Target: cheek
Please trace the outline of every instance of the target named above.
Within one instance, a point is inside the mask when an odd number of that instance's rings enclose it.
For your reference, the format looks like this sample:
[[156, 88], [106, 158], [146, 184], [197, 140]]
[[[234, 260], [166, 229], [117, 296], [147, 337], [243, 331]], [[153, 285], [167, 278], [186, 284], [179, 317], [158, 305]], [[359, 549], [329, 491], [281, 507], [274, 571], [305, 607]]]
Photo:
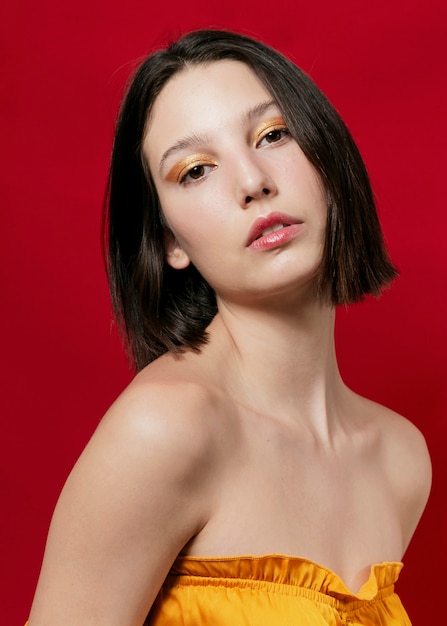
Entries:
[[309, 187], [311, 199], [311, 206], [313, 207], [312, 216], [318, 229], [324, 237], [326, 231], [328, 215], [328, 206], [326, 190], [324, 189], [323, 185], [318, 178], [314, 178]]
[[235, 216], [229, 209], [227, 199], [216, 186], [207, 182], [202, 185], [198, 185], [192, 189], [167, 191], [162, 189], [159, 193], [159, 198], [165, 222], [180, 243], [189, 246], [201, 245], [226, 232]]
[[202, 248], [207, 239], [206, 235], [203, 231], [203, 222], [194, 215], [194, 211], [186, 203], [182, 203], [180, 211], [177, 206], [173, 207], [171, 203], [161, 203], [162, 211], [166, 225], [179, 245], [187, 254], [193, 263], [195, 263], [195, 258], [197, 254]]
[[187, 217], [189, 213], [188, 207], [177, 199], [171, 193], [167, 193], [162, 190], [157, 189], [160, 206], [162, 220], [166, 228], [170, 230], [179, 243], [182, 243], [185, 233], [187, 237], [188, 225], [188, 221]]

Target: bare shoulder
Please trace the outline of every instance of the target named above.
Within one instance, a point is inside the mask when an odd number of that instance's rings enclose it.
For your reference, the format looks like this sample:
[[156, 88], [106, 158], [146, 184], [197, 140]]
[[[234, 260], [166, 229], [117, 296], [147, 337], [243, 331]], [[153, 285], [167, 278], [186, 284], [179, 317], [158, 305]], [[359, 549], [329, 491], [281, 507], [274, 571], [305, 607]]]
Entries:
[[369, 415], [377, 428], [381, 462], [388, 481], [396, 496], [396, 501], [401, 504], [403, 521], [404, 535], [408, 544], [426, 505], [431, 488], [432, 472], [430, 456], [424, 436], [418, 428], [409, 420], [391, 409], [370, 401], [365, 401]]
[[203, 384], [179, 375], [175, 367], [164, 367], [162, 362], [140, 373], [107, 412], [73, 469], [62, 492], [53, 517], [42, 569], [29, 624], [88, 623], [115, 625], [142, 623], [174, 559], [188, 541], [203, 529], [208, 520], [213, 501], [214, 482], [219, 463], [215, 452], [213, 424], [213, 394]]
[[171, 367], [162, 362], [155, 362], [140, 372], [110, 408], [100, 424], [92, 440], [105, 440], [114, 439], [119, 436], [121, 443], [125, 441], [137, 452], [141, 450], [145, 457], [149, 448], [155, 447], [159, 450], [170, 450], [171, 468], [185, 471], [185, 465], [206, 462], [214, 437], [213, 425], [217, 402], [212, 389], [202, 382], [190, 376], [181, 373], [181, 368]]
[[[167, 365], [163, 359], [152, 364], [139, 373], [114, 403], [102, 420], [84, 454], [102, 458], [109, 456], [115, 465], [120, 460], [122, 476], [130, 481], [135, 481], [134, 474], [141, 478], [143, 487], [151, 486], [156, 481], [164, 494], [169, 494], [176, 499], [176, 506], [182, 505], [187, 509], [192, 501], [195, 506], [191, 508], [192, 534], [205, 524], [208, 512], [204, 502], [210, 502], [210, 498], [202, 496], [211, 489], [211, 482], [215, 474], [213, 470], [218, 461], [216, 432], [219, 424], [219, 407], [211, 388], [204, 383], [185, 373], [169, 357]], [[185, 510], [184, 514], [185, 520], [189, 511]]]
[[396, 480], [408, 481], [416, 490], [420, 489], [423, 494], [429, 491], [431, 483], [431, 463], [426, 441], [421, 431], [408, 419], [394, 411], [381, 405], [373, 403], [381, 435], [382, 448], [396, 474]]

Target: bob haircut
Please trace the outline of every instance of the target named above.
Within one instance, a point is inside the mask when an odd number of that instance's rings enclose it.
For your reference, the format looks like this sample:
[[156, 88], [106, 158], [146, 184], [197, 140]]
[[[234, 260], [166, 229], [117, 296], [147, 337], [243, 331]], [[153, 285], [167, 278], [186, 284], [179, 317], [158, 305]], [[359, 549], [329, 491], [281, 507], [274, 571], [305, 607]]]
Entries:
[[155, 52], [142, 62], [128, 85], [118, 118], [110, 168], [104, 219], [104, 240], [107, 271], [114, 310], [130, 356], [138, 370], [165, 352], [183, 352], [186, 348], [198, 351], [206, 340], [206, 328], [217, 311], [215, 292], [191, 264], [184, 270], [174, 270], [165, 261], [163, 213], [149, 168], [142, 154], [142, 143], [154, 102], [170, 78], [188, 67], [224, 60], [240, 61], [252, 69], [278, 104], [290, 132], [320, 176], [326, 191], [328, 209], [326, 235], [317, 286], [319, 297], [333, 306], [358, 302], [370, 293], [376, 296], [398, 274], [387, 254], [367, 172], [358, 150], [348, 130], [333, 106], [309, 77], [293, 63], [271, 47], [243, 35], [221, 30], [199, 30], [185, 35], [165, 49]]

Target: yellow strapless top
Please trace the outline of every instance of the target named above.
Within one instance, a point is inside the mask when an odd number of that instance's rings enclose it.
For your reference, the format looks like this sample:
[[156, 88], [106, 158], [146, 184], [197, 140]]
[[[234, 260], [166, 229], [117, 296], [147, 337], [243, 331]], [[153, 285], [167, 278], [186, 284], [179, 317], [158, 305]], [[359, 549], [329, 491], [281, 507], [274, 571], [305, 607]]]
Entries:
[[410, 621], [394, 589], [403, 564], [397, 562], [383, 563], [371, 566], [369, 578], [357, 593], [350, 591], [337, 574], [322, 566], [306, 559], [279, 555], [269, 555], [257, 557], [249, 556], [216, 558], [178, 557], [168, 575], [145, 622], [145, 626], [336, 626], [344, 625], [357, 626], [412, 626]]
[[410, 621], [394, 589], [403, 564], [396, 562], [385, 562], [371, 566], [369, 578], [357, 593], [350, 591], [337, 574], [327, 568], [304, 558], [275, 555], [257, 557], [251, 556], [212, 558], [178, 557], [172, 567], [143, 626], [367, 626], [412, 626]]

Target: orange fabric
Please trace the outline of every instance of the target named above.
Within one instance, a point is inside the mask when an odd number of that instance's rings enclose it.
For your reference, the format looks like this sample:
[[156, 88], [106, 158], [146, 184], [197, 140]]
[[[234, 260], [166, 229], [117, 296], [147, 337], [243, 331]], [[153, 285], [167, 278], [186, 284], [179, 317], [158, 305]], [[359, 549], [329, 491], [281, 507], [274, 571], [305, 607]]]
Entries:
[[353, 626], [412, 626], [410, 621], [394, 589], [394, 584], [398, 578], [403, 563], [381, 563], [371, 567], [369, 578], [356, 595], [348, 589], [338, 575], [324, 567], [306, 559], [276, 555], [256, 557], [212, 558], [179, 557], [175, 562], [163, 586], [145, 623], [146, 626], [271, 626], [275, 624], [282, 626], [340, 626], [346, 624]]

